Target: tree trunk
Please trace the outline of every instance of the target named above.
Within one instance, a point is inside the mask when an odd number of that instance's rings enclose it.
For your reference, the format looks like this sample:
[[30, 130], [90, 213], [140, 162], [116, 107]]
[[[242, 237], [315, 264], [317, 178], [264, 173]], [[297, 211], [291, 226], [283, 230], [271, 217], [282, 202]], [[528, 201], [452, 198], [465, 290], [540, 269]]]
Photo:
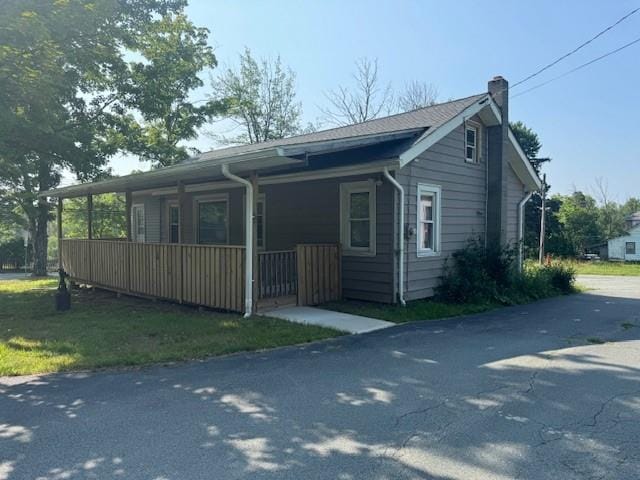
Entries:
[[34, 253], [33, 271], [32, 274], [34, 277], [45, 276], [47, 275], [47, 259], [48, 237], [47, 226], [48, 228], [49, 213], [50, 207], [46, 199], [40, 198], [38, 202], [35, 235], [33, 239]]

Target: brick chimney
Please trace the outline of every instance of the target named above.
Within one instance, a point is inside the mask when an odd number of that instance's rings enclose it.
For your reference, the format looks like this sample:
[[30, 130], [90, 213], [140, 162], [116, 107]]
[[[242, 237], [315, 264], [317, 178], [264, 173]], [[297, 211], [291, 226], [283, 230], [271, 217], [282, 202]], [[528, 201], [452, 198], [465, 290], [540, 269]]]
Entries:
[[508, 82], [502, 76], [497, 76], [488, 82], [488, 91], [501, 112], [502, 124], [487, 127], [488, 147], [488, 175], [487, 220], [487, 245], [504, 245], [507, 240], [507, 173], [509, 167], [507, 161], [507, 151], [509, 139]]

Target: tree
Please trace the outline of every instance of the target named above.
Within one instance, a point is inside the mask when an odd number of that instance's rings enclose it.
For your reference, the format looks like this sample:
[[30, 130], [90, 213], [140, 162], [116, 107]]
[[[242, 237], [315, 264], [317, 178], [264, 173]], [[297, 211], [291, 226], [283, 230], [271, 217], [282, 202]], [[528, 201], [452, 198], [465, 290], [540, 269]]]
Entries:
[[342, 86], [330, 91], [325, 95], [329, 105], [321, 110], [327, 122], [337, 126], [343, 126], [358, 123], [377, 118], [382, 115], [394, 112], [394, 99], [390, 83], [382, 86], [378, 73], [378, 59], [371, 60], [366, 58], [360, 58], [356, 63], [356, 71], [352, 76], [354, 84], [352, 87]]
[[405, 85], [404, 92], [399, 95], [397, 99], [397, 110], [400, 112], [405, 112], [433, 105], [436, 103], [438, 95], [438, 89], [432, 84], [424, 82], [413, 81]]
[[125, 130], [128, 150], [140, 156], [141, 160], [151, 160], [156, 167], [176, 164], [189, 156], [186, 147], [179, 146], [179, 142], [197, 137], [197, 129], [221, 109], [220, 103], [212, 101], [202, 102], [198, 105], [189, 98], [192, 91], [202, 86], [203, 82], [198, 75], [202, 70], [217, 66], [211, 47], [207, 45], [208, 29], [194, 26], [183, 13], [174, 15], [169, 14], [146, 25], [136, 46], [143, 60], [129, 62], [129, 74], [123, 86], [124, 106], [139, 111], [143, 120], [142, 126], [134, 121], [128, 123]]
[[621, 208], [611, 197], [609, 192], [608, 183], [602, 176], [595, 179], [595, 194], [599, 204], [598, 215], [598, 223], [604, 240], [623, 235], [625, 231], [624, 215]]
[[583, 254], [589, 246], [603, 241], [603, 235], [598, 222], [598, 210], [596, 202], [594, 198], [577, 190], [571, 195], [563, 197], [559, 197], [562, 203], [558, 212], [557, 216], [564, 230], [565, 237], [571, 247], [571, 255]]
[[283, 65], [279, 56], [273, 61], [265, 59], [259, 61], [253, 58], [249, 49], [245, 48], [245, 52], [239, 56], [239, 68], [229, 68], [212, 81], [213, 94], [212, 100], [224, 106], [224, 111], [218, 116], [231, 120], [242, 130], [242, 134], [231, 137], [220, 137], [226, 143], [252, 144], [282, 138], [296, 134], [300, 131], [301, 104], [296, 101], [295, 82], [295, 73]]
[[540, 175], [542, 166], [543, 164], [551, 161], [551, 158], [545, 157], [540, 158], [538, 155], [542, 147], [539, 137], [533, 130], [528, 127], [521, 121], [511, 122], [510, 126], [516, 138], [537, 174]]
[[[25, 214], [33, 238], [35, 254], [34, 275], [46, 274], [47, 224], [51, 217], [51, 205], [37, 194], [58, 186], [63, 170], [69, 170], [81, 181], [93, 179], [103, 174], [108, 158], [121, 150], [148, 151], [157, 159], [159, 151], [164, 151], [172, 161], [182, 155], [175, 139], [189, 134], [190, 120], [194, 114], [185, 104], [183, 92], [196, 85], [186, 69], [179, 65], [174, 72], [162, 58], [162, 49], [173, 49], [176, 56], [182, 41], [189, 48], [195, 44], [202, 51], [203, 32], [193, 28], [180, 16], [186, 0], [72, 0], [53, 2], [34, 0], [5, 0], [0, 18], [0, 81], [3, 86], [0, 96], [0, 121], [4, 130], [0, 142], [0, 186]], [[148, 68], [136, 68], [136, 62], [128, 64], [126, 59], [139, 57]], [[152, 99], [165, 87], [168, 94], [159, 99], [157, 109]], [[204, 54], [205, 60], [192, 62], [197, 66], [210, 63], [210, 57]], [[167, 120], [181, 124], [180, 128], [166, 128]], [[133, 107], [145, 123], [136, 125]], [[155, 127], [161, 116], [166, 125], [161, 129]], [[151, 72], [158, 77], [147, 84]], [[137, 148], [131, 146], [131, 138], [136, 139]], [[163, 84], [163, 75], [168, 75], [169, 81]]]

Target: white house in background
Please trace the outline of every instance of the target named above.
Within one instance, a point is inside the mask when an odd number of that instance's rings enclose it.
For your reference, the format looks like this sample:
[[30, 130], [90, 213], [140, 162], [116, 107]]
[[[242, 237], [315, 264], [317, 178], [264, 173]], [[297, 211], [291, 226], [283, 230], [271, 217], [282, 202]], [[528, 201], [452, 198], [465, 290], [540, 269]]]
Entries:
[[640, 261], [640, 224], [638, 224], [630, 229], [628, 235], [618, 237], [608, 240], [608, 255], [610, 260], [635, 261]]

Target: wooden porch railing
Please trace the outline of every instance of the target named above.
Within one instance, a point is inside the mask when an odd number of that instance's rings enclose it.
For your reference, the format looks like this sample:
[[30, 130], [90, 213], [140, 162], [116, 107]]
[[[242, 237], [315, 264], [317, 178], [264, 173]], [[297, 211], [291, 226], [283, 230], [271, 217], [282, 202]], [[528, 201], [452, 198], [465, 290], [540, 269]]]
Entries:
[[234, 311], [242, 311], [244, 300], [244, 246], [223, 246], [135, 243], [118, 241], [63, 239], [61, 249], [63, 268], [75, 280], [123, 292]]
[[288, 251], [262, 252], [258, 253], [258, 299], [273, 298], [297, 294], [297, 277], [296, 254], [295, 250]]
[[[135, 243], [115, 240], [62, 239], [60, 251], [64, 269], [74, 280], [121, 292], [241, 312], [244, 307], [244, 246], [232, 246]], [[341, 299], [340, 247], [334, 244], [315, 245], [303, 244], [290, 251], [264, 252], [258, 254], [257, 291], [257, 300], [297, 295], [297, 304], [302, 305], [314, 305]]]
[[296, 246], [298, 287], [297, 293], [298, 305], [315, 305], [341, 299], [341, 257], [340, 246], [335, 244], [302, 244]]

